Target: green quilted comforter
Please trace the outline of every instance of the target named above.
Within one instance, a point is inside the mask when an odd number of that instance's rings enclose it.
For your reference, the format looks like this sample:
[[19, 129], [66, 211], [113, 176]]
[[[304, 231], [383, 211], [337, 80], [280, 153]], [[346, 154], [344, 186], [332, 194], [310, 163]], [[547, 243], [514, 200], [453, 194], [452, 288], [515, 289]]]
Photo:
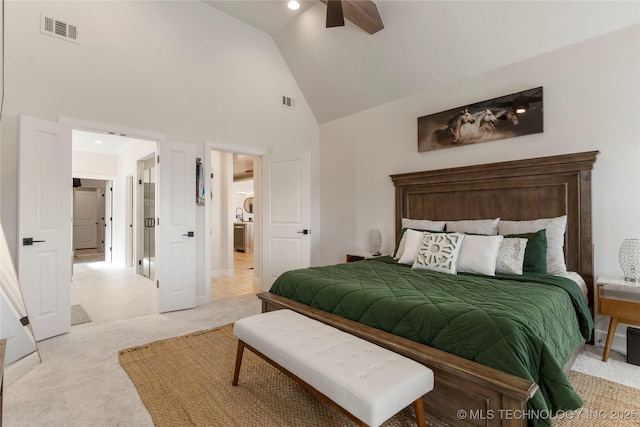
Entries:
[[[539, 385], [539, 391], [528, 401], [532, 413], [552, 413], [580, 408], [584, 402], [575, 392], [562, 369], [583, 337], [588, 340], [593, 328], [593, 321], [584, 297], [576, 284], [568, 279], [542, 274], [484, 276], [469, 274], [450, 275], [424, 270], [412, 270], [409, 266], [398, 264], [390, 257], [381, 257], [373, 260], [288, 271], [277, 279], [270, 292], [305, 304], [427, 345], [535, 382]], [[552, 420], [545, 418], [531, 420], [532, 425], [550, 425]]]

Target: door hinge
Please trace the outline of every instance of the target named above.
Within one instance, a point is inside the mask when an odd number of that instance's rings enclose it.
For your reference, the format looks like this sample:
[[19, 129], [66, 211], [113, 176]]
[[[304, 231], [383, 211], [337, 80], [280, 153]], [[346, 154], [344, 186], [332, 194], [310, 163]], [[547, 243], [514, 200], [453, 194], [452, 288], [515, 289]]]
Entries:
[[157, 280], [157, 287], [159, 290], [159, 280]]
[[110, 246], [109, 251], [112, 251], [112, 247], [111, 248]]
[[29, 320], [27, 316], [24, 316], [24, 317], [20, 319], [20, 323], [24, 326], [26, 326], [30, 324]]
[[157, 158], [157, 162], [159, 165], [160, 161], [160, 157], [158, 154]]
[[141, 184], [143, 183], [141, 179], [139, 179], [139, 185], [143, 185]]
[[155, 225], [159, 226], [159, 216], [156, 221], [156, 224]]
[[111, 191], [112, 193], [113, 189], [111, 186], [109, 190], [110, 191]]
[[142, 260], [138, 260], [138, 265], [142, 266], [140, 265], [142, 265]]
[[111, 218], [110, 216], [109, 221], [112, 222], [112, 217]]

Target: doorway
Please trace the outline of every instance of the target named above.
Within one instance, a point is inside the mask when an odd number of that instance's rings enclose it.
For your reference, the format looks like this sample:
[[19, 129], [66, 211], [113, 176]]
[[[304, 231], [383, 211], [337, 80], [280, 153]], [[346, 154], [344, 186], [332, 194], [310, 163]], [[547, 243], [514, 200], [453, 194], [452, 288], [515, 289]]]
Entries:
[[88, 179], [73, 177], [73, 245], [74, 263], [78, 263], [102, 261], [111, 262], [112, 238], [112, 229], [111, 225], [112, 215], [112, 200], [110, 196], [112, 191], [112, 180]]
[[210, 300], [214, 301], [235, 296], [260, 292], [260, 252], [259, 195], [255, 193], [259, 185], [260, 153], [249, 153], [245, 154], [226, 151], [218, 151], [211, 147], [206, 166], [210, 168], [211, 176], [208, 186], [210, 190], [207, 202], [208, 210], [206, 225], [209, 230], [208, 255], [211, 290]]
[[72, 167], [76, 194], [83, 192], [94, 195], [101, 204], [97, 208], [98, 235], [95, 248], [78, 249], [73, 252], [75, 261], [71, 289], [71, 305], [81, 305], [92, 321], [73, 327], [82, 327], [155, 313], [155, 284], [137, 273], [133, 259], [138, 259], [135, 250], [139, 242], [136, 236], [136, 229], [142, 226], [133, 214], [140, 205], [135, 198], [137, 189], [134, 183], [138, 183], [137, 162], [140, 157], [153, 157], [156, 142], [97, 132], [74, 130], [72, 134]]

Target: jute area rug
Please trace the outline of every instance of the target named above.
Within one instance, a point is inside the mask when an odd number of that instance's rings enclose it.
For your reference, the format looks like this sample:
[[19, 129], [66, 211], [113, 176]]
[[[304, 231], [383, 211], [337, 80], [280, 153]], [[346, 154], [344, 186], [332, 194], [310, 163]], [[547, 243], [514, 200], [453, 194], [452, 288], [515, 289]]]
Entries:
[[[335, 410], [325, 405], [282, 373], [249, 351], [245, 351], [238, 387], [231, 386], [237, 343], [230, 324], [220, 328], [198, 332], [183, 336], [155, 342], [121, 351], [119, 355], [120, 364], [132, 380], [155, 425], [160, 427], [195, 426], [265, 426], [314, 426], [352, 426], [352, 422]], [[640, 425], [640, 390], [584, 374], [572, 371], [570, 379], [585, 402], [583, 410], [554, 420], [554, 426], [566, 427], [614, 425], [625, 426]], [[402, 412], [386, 422], [383, 427], [416, 426], [409, 412]], [[614, 420], [615, 415], [624, 416], [625, 412], [631, 416], [636, 413], [635, 420]]]

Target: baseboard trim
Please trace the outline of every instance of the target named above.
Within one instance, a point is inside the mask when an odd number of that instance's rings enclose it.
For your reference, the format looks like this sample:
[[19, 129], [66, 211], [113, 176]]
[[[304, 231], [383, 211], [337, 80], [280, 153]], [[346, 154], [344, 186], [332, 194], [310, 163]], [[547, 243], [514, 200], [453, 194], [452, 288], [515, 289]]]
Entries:
[[211, 270], [211, 278], [229, 277], [234, 275], [234, 270], [232, 269], [219, 269], [217, 270]]

